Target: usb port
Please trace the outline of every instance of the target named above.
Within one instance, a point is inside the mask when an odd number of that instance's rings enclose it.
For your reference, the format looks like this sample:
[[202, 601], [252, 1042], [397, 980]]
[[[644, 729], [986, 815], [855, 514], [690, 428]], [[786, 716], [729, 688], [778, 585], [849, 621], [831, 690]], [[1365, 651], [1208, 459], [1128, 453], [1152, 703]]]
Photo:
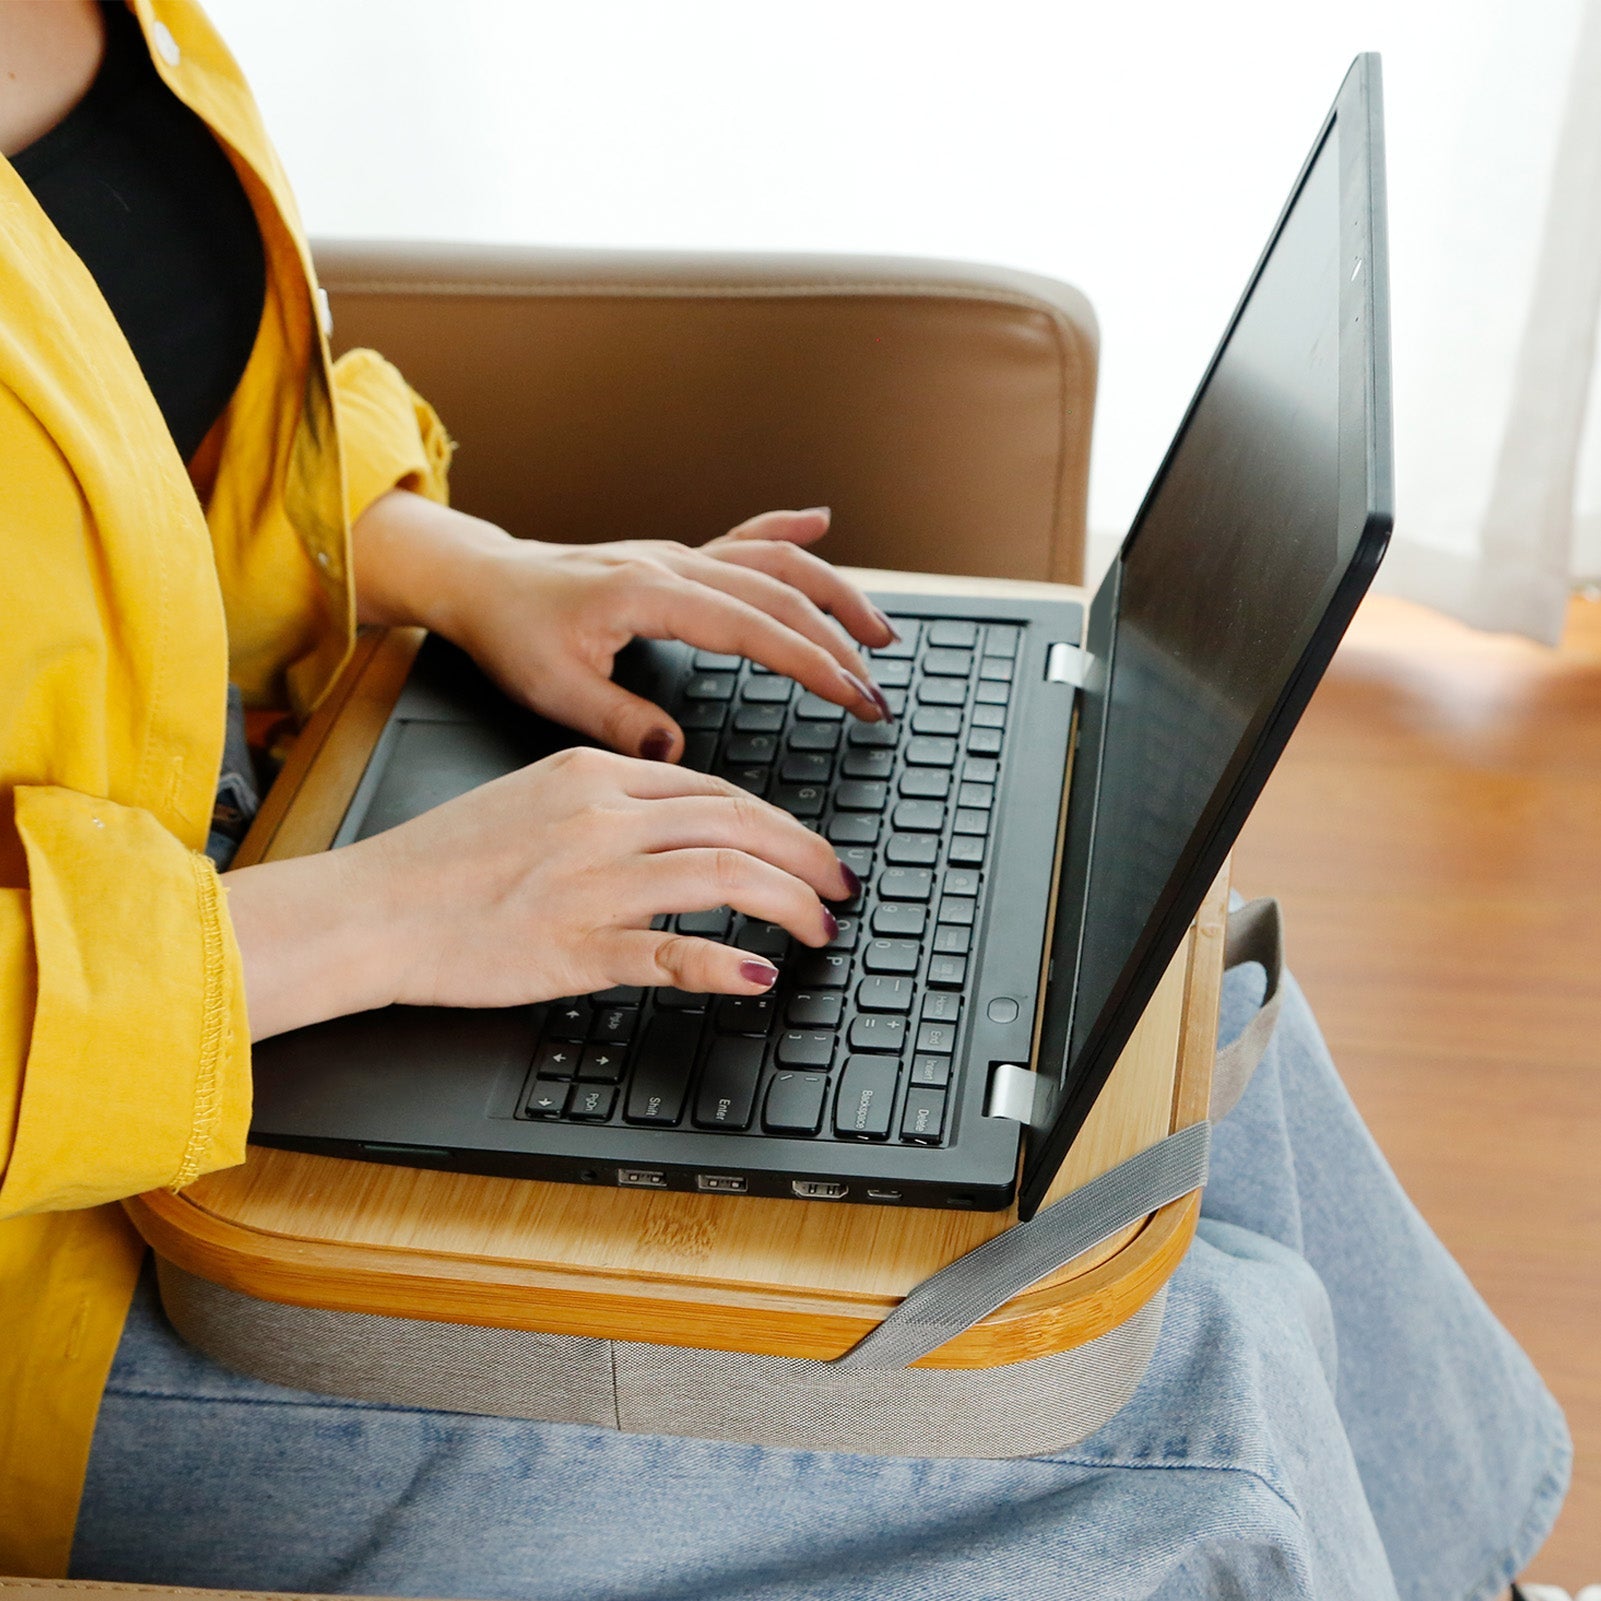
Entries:
[[829, 1181], [807, 1181], [797, 1180], [792, 1182], [793, 1193], [798, 1197], [812, 1199], [842, 1199], [848, 1194], [848, 1184]]
[[902, 1192], [894, 1189], [880, 1189], [870, 1188], [866, 1191], [866, 1195], [869, 1200], [886, 1201], [899, 1201], [904, 1198]]
[[617, 1182], [621, 1186], [656, 1188], [666, 1188], [665, 1173], [661, 1170], [622, 1167], [617, 1170]]
[[721, 1193], [745, 1193], [748, 1189], [748, 1180], [740, 1176], [720, 1174], [697, 1174], [696, 1179], [697, 1190]]

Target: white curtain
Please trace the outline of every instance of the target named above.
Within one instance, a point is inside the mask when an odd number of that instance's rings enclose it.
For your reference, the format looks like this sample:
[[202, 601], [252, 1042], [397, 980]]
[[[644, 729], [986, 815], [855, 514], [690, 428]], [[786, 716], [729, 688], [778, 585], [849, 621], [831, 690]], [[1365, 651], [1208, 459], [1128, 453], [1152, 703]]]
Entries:
[[1487, 626], [1555, 638], [1569, 584], [1601, 573], [1601, 403], [1586, 417], [1601, 279], [1601, 0], [1354, 0], [1308, 8], [1271, 0], [1155, 0], [1140, 6], [1041, 0], [817, 0], [800, 9], [729, 0], [384, 0], [208, 0], [252, 80], [314, 233], [527, 242], [906, 253], [996, 260], [1068, 279], [1089, 293], [1103, 324], [1103, 364], [1091, 493], [1091, 578], [1128, 524], [1347, 64], [1363, 48], [1384, 53], [1395, 335], [1399, 532], [1380, 582]]

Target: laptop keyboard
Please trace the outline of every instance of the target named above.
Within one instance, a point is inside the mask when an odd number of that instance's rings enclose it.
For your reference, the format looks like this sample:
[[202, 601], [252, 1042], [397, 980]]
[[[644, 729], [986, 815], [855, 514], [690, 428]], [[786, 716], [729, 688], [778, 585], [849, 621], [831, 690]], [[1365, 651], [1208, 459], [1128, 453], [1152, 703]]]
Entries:
[[671, 706], [688, 739], [684, 765], [723, 776], [821, 831], [864, 884], [862, 896], [839, 912], [839, 935], [823, 950], [794, 943], [783, 928], [721, 909], [658, 920], [657, 926], [728, 942], [776, 962], [781, 977], [768, 995], [746, 998], [623, 987], [538, 1008], [544, 1015], [519, 1115], [570, 1122], [938, 1145], [948, 1136], [954, 1061], [974, 936], [979, 923], [999, 772], [1019, 645], [1019, 626], [952, 619], [894, 618], [902, 641], [871, 654], [874, 673], [896, 715], [891, 723], [863, 724], [789, 680], [738, 658], [698, 652]]

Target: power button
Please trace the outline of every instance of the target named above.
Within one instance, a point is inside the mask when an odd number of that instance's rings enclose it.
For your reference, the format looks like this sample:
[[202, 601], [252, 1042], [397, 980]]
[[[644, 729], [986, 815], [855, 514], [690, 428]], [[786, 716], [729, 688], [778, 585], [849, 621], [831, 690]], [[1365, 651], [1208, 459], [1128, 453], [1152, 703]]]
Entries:
[[988, 1002], [987, 1015], [990, 1021], [997, 1024], [1009, 1024], [1015, 1021], [1019, 1015], [1019, 1004], [1015, 999], [1008, 997], [998, 997]]

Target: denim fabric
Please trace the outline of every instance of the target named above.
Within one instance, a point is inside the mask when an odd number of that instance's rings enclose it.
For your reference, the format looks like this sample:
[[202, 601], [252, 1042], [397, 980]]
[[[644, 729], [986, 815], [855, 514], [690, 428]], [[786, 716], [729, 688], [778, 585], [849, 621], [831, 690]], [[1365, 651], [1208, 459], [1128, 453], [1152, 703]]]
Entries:
[[[237, 1377], [187, 1350], [166, 1327], [147, 1282], [126, 1331], [95, 1438], [72, 1569], [79, 1578], [450, 1597], [840, 1601], [915, 1595], [922, 1601], [1271, 1597], [1275, 1601], [1472, 1601], [1497, 1595], [1539, 1545], [1559, 1509], [1571, 1458], [1562, 1417], [1536, 1375], [1405, 1198], [1348, 1100], [1303, 999], [1292, 985], [1275, 1041], [1239, 1107], [1219, 1126], [1200, 1234], [1173, 1281], [1160, 1345], [1134, 1400], [1099, 1433], [1055, 1457], [1009, 1461], [931, 1461], [795, 1452], [342, 1402]], [[1257, 971], [1231, 975], [1224, 994], [1224, 1036], [1243, 1026], [1262, 990]]]

